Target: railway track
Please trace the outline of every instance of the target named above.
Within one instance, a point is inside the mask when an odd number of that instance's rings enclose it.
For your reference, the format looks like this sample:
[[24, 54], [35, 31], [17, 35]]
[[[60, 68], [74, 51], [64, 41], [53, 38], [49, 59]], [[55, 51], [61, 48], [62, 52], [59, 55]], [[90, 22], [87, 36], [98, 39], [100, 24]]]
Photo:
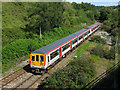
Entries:
[[26, 72], [22, 69], [24, 68], [21, 68], [8, 75], [1, 79], [0, 82], [2, 82], [2, 88], [7, 85], [7, 84], [11, 82], [15, 79], [19, 77]]

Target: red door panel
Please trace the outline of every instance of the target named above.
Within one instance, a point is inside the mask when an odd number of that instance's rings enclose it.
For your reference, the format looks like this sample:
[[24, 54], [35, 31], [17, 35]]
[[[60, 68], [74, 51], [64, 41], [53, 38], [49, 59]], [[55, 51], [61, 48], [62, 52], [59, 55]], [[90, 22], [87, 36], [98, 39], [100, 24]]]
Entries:
[[59, 49], [59, 57], [63, 56], [62, 55], [61, 46]]
[[70, 43], [70, 49], [72, 49], [72, 40]]

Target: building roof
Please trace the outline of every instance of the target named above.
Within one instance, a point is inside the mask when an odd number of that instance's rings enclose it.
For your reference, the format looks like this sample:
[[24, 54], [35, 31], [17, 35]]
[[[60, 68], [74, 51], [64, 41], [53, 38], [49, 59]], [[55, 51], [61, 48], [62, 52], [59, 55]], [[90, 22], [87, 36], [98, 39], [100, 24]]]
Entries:
[[[37, 53], [44, 54], [48, 52], [61, 45], [70, 40], [78, 35], [83, 33], [84, 32], [88, 30], [89, 29], [83, 29], [81, 30], [76, 32], [70, 35], [63, 38], [52, 43], [42, 47], [41, 48], [36, 50], [33, 52], [31, 53]], [[94, 27], [92, 26], [99, 24], [97, 23], [96, 23], [92, 25], [87, 28]]]

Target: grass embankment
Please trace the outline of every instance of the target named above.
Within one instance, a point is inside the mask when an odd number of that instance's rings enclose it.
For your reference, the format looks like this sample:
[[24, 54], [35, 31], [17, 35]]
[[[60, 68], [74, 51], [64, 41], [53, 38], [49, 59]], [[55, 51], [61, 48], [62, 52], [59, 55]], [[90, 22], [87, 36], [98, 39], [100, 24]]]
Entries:
[[89, 42], [85, 43], [84, 43], [81, 45], [79, 47], [75, 52], [76, 57], [77, 56], [76, 60], [75, 58], [73, 58], [70, 60], [68, 65], [63, 69], [59, 70], [56, 72], [51, 73], [50, 77], [48, 77], [48, 79], [44, 82], [45, 84], [40, 85], [40, 87], [49, 88], [49, 87], [52, 88], [83, 88], [84, 86], [85, 85], [99, 75], [105, 71], [113, 65], [113, 62], [110, 60], [104, 58], [100, 58], [100, 57], [89, 53], [90, 50], [98, 44], [96, 43], [87, 41]]
[[[7, 71], [10, 67], [14, 67], [16, 66], [16, 62], [19, 63], [24, 60], [28, 58], [30, 53], [35, 50], [40, 48], [41, 47], [51, 43], [62, 38], [71, 34], [79, 30], [88, 26], [88, 25], [83, 27], [79, 27], [77, 28], [76, 26], [77, 29], [72, 28], [68, 27], [55, 28], [51, 31], [48, 33], [46, 33], [42, 34], [42, 38], [40, 40], [39, 36], [35, 36], [37, 37], [33, 39], [20, 39], [13, 42], [5, 46], [2, 51], [3, 51], [2, 54], [3, 52], [3, 56], [2, 59], [3, 57], [2, 65], [3, 63], [2, 72], [3, 72]], [[90, 26], [90, 23], [89, 24]], [[23, 56], [25, 57], [22, 57]]]
[[[2, 20], [3, 25], [3, 29], [2, 42], [3, 40], [2, 46], [3, 44], [2, 53], [2, 72], [4, 72], [8, 70], [12, 67], [15, 67], [17, 62], [18, 63], [19, 63], [29, 57], [29, 54], [33, 51], [40, 48], [41, 47], [53, 42], [64, 37], [73, 33], [90, 25], [94, 23], [94, 19], [92, 19], [85, 13], [88, 11], [81, 10], [79, 11], [73, 8], [70, 3], [63, 3], [63, 7], [62, 6], [60, 11], [55, 10], [54, 12], [54, 7], [57, 7], [55, 3], [27, 3], [15, 2], [13, 3], [2, 3], [2, 11], [3, 22]], [[57, 24], [56, 26], [57, 20], [55, 19], [60, 19], [58, 15], [57, 16], [57, 12], [59, 15], [59, 12], [64, 15], [63, 16], [59, 16], [65, 19], [63, 21], [59, 26], [61, 27], [59, 29]], [[39, 35], [39, 28], [38, 22], [42, 20], [41, 19], [43, 20], [41, 27], [42, 33], [42, 37], [40, 40]], [[43, 29], [43, 26], [49, 28], [47, 29]], [[52, 17], [45, 17], [48, 16], [52, 16], [50, 15], [55, 15]], [[62, 8], [64, 9], [64, 13], [63, 11], [62, 13]], [[58, 6], [60, 5], [61, 7], [61, 4], [57, 4]], [[41, 13], [37, 13], [38, 10]], [[45, 9], [45, 11], [43, 10], [42, 12], [42, 9]], [[79, 26], [75, 27], [73, 27], [77, 25]], [[47, 8], [47, 7], [51, 7], [52, 8]], [[51, 28], [48, 27], [50, 26]]]

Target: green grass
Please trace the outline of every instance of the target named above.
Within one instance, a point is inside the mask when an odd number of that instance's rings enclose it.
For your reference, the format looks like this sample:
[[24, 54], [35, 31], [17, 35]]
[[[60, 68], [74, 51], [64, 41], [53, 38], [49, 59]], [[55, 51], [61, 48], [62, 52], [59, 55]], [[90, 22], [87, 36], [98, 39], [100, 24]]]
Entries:
[[76, 52], [76, 55], [79, 56], [80, 55], [81, 57], [82, 53], [83, 55], [85, 51], [90, 49], [90, 48], [95, 46], [95, 43], [87, 41], [89, 42], [87, 43], [82, 43], [82, 44]]
[[106, 37], [106, 35], [104, 34], [101, 35], [104, 37]]
[[23, 3], [20, 5], [16, 3], [8, 3], [4, 2], [6, 3], [2, 3], [2, 25], [3, 29], [6, 28], [23, 27], [21, 26], [23, 26], [27, 23], [24, 19], [27, 15], [28, 11], [27, 13], [27, 8], [31, 6], [29, 5], [31, 4]]

